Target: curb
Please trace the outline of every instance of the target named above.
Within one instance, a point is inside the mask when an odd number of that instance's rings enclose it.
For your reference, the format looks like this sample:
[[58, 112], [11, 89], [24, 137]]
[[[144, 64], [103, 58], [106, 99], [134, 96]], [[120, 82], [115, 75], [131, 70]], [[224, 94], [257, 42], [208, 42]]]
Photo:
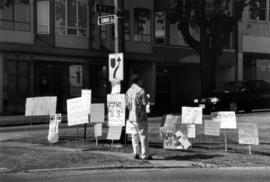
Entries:
[[114, 166], [95, 166], [87, 167], [63, 168], [59, 168], [43, 169], [39, 169], [23, 170], [20, 172], [48, 172], [65, 171], [75, 171], [92, 170], [101, 170], [118, 169], [158, 169], [175, 168], [196, 168], [196, 167], [192, 165], [190, 166], [166, 166], [148, 165], [116, 165]]

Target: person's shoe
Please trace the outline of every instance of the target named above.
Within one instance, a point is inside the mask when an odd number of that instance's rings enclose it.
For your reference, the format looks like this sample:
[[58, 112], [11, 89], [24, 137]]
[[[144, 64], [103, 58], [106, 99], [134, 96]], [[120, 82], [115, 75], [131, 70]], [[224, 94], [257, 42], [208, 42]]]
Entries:
[[149, 156], [145, 158], [142, 158], [142, 160], [153, 160], [153, 157], [151, 156]]
[[134, 154], [133, 158], [136, 159], [140, 159], [140, 158], [139, 154]]

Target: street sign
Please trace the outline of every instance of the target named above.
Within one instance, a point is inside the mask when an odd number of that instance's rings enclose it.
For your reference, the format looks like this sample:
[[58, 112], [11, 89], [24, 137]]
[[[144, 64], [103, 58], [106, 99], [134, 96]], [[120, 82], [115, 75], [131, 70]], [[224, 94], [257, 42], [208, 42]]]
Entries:
[[115, 15], [108, 15], [106, 16], [102, 16], [98, 17], [98, 25], [102, 25], [113, 24], [115, 23], [116, 17]]
[[114, 6], [106, 5], [96, 4], [96, 11], [101, 12], [110, 13], [114, 13], [115, 11], [115, 7]]
[[115, 53], [113, 54], [109, 54], [109, 81], [112, 82], [118, 82], [123, 80], [124, 79], [124, 75], [123, 73], [124, 69], [123, 62], [123, 53]]

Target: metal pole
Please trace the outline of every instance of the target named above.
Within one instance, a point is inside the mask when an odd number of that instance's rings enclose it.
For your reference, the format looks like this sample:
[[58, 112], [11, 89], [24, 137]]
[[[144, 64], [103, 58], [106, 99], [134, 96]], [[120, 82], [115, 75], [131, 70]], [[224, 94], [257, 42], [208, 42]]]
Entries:
[[114, 0], [115, 12], [115, 22], [114, 26], [115, 40], [115, 53], [118, 53], [119, 51], [119, 46], [118, 31], [118, 18], [117, 14], [118, 8], [118, 0]]

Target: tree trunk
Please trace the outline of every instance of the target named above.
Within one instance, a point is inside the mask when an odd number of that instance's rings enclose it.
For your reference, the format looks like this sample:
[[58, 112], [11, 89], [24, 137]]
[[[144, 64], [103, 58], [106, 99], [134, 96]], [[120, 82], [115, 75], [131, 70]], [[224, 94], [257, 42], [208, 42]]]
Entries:
[[216, 84], [216, 63], [217, 59], [210, 56], [205, 56], [205, 58], [203, 61], [201, 57], [201, 68], [200, 66], [201, 72], [201, 94], [203, 97], [210, 96], [213, 92], [215, 88]]

